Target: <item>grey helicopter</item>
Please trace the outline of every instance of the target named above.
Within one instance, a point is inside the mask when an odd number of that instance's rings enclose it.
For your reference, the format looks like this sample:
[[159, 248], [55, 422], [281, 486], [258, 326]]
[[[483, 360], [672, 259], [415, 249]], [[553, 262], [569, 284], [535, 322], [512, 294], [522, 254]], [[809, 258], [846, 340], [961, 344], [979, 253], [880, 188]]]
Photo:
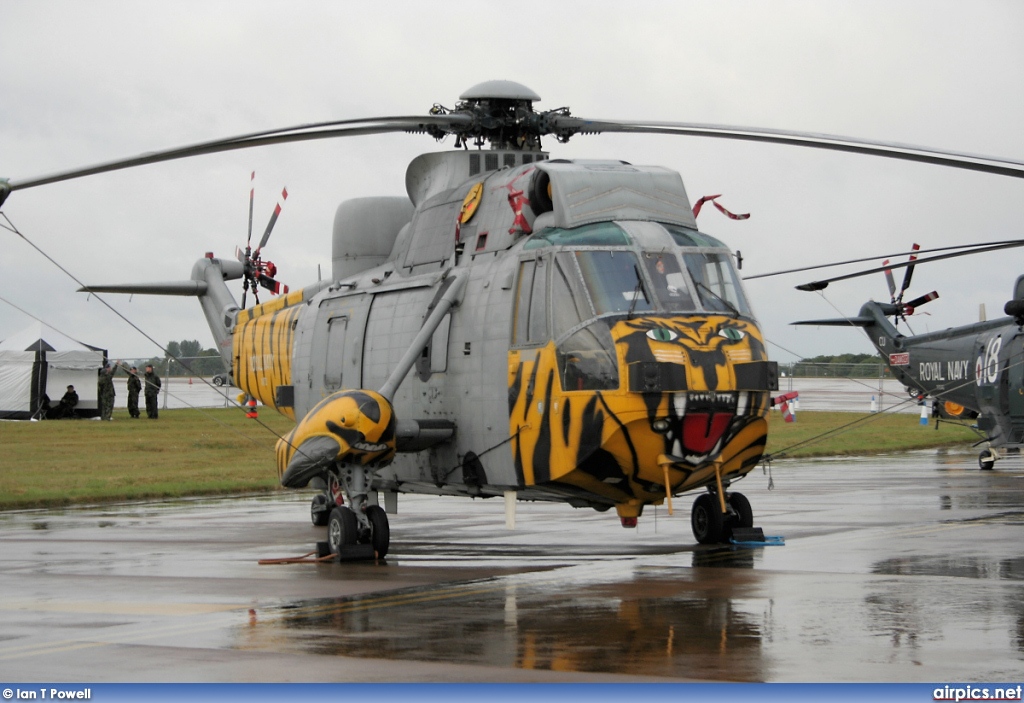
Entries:
[[[551, 501], [603, 511], [614, 507], [623, 527], [635, 527], [646, 506], [667, 503], [684, 492], [699, 491], [691, 510], [691, 526], [698, 543], [717, 543], [754, 524], [752, 506], [733, 486], [759, 464], [767, 437], [771, 393], [778, 388], [777, 364], [769, 359], [729, 246], [699, 230], [682, 177], [668, 168], [607, 160], [556, 159], [541, 146], [547, 136], [562, 144], [577, 136], [616, 132], [724, 138], [829, 149], [1024, 178], [1024, 162], [826, 135], [714, 125], [579, 118], [565, 108], [537, 112], [538, 94], [513, 81], [486, 81], [464, 92], [453, 110], [436, 104], [426, 115], [340, 120], [243, 134], [39, 177], [0, 182], [0, 204], [15, 191], [121, 169], [218, 152], [289, 142], [403, 132], [455, 139], [455, 150], [422, 154], [407, 166], [406, 197], [361, 198], [340, 203], [334, 222], [331, 278], [286, 293], [262, 255], [274, 221], [254, 249], [249, 245], [234, 258], [202, 257], [186, 281], [87, 286], [86, 291], [196, 296], [236, 387], [297, 422], [277, 443], [275, 464], [283, 487], [314, 490], [309, 519], [327, 528], [326, 553], [386, 556], [399, 492], [501, 499], [510, 513], [518, 500]], [[246, 309], [244, 292], [262, 288], [280, 295]], [[243, 303], [240, 307], [226, 285], [243, 280]]]
[[[997, 460], [1011, 454], [1019, 454], [1024, 444], [1024, 274], [1015, 280], [1011, 297], [1004, 305], [1004, 317], [922, 334], [903, 334], [898, 326], [923, 305], [939, 298], [938, 291], [934, 291], [903, 302], [916, 266], [938, 260], [1024, 246], [1024, 240], [1008, 240], [922, 251], [915, 243], [906, 263], [893, 264], [886, 258], [881, 267], [798, 285], [798, 290], [819, 291], [833, 282], [881, 272], [886, 275], [890, 296], [890, 302], [867, 301], [855, 317], [800, 321], [797, 325], [821, 325], [862, 328], [894, 378], [903, 383], [911, 396], [922, 401], [930, 400], [934, 417], [971, 422], [982, 436], [978, 462], [981, 470], [991, 470]], [[897, 289], [892, 273], [893, 268], [906, 268], [902, 285]], [[948, 249], [957, 250], [921, 259], [918, 254], [944, 251]]]

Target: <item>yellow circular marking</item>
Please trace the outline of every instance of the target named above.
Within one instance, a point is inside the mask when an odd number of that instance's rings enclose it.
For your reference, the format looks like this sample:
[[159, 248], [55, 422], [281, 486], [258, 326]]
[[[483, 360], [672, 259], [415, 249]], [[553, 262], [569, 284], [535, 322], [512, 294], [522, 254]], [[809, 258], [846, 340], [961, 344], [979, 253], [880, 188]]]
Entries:
[[471, 219], [477, 210], [482, 198], [483, 190], [483, 181], [473, 186], [467, 194], [462, 205], [459, 222], [466, 223]]
[[957, 403], [950, 401], [946, 401], [944, 404], [944, 408], [946, 413], [951, 416], [956, 417], [960, 416], [964, 412], [965, 408], [961, 405]]

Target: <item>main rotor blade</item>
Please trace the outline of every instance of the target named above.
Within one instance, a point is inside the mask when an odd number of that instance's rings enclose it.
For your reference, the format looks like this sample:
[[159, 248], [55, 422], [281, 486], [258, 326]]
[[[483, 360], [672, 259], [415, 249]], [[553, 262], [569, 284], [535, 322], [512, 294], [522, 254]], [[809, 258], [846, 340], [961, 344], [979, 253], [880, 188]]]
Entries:
[[430, 127], [445, 129], [470, 124], [471, 118], [465, 115], [453, 114], [449, 115], [409, 116], [386, 117], [325, 122], [258, 132], [169, 149], [32, 178], [6, 181], [5, 188], [9, 192], [144, 165], [208, 154], [280, 143], [397, 132], [412, 132], [425, 131]]
[[879, 142], [837, 135], [783, 130], [693, 123], [586, 119], [559, 115], [549, 117], [556, 133], [597, 133], [608, 132], [664, 134], [720, 138], [790, 145], [871, 155], [927, 163], [1014, 177], [1024, 179], [1024, 161], [892, 142]]
[[[742, 277], [743, 281], [819, 269], [877, 260], [882, 258], [889, 259], [894, 257], [953, 250], [972, 249], [966, 253], [973, 253], [974, 248], [994, 246], [1006, 244], [1014, 244], [1018, 242], [1024, 242], [1024, 240], [1004, 240], [983, 243], [969, 244], [899, 252], [858, 258], [854, 259], [817, 265], [813, 265]], [[893, 282], [890, 293], [895, 293], [895, 283]]]
[[[1014, 242], [1000, 244], [996, 246], [990, 246], [925, 258], [900, 264], [889, 264], [887, 268], [896, 269], [946, 259], [998, 250], [1024, 246], [1024, 240], [1018, 240]], [[850, 279], [884, 271], [886, 267], [882, 266], [854, 273], [813, 282], [796, 286], [797, 290], [812, 291], [822, 290], [833, 282]]]

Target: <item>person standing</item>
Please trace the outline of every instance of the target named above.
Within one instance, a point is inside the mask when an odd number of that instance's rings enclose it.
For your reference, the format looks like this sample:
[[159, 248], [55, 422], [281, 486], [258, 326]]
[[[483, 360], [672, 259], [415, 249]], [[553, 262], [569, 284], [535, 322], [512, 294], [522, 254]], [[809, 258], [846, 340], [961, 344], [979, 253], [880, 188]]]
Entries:
[[145, 384], [144, 392], [147, 417], [151, 419], [158, 419], [158, 398], [161, 386], [161, 381], [159, 377], [155, 372], [151, 364], [147, 364], [145, 368], [144, 380]]
[[116, 393], [113, 383], [113, 377], [116, 367], [111, 365], [108, 360], [99, 372], [98, 389], [98, 401], [101, 420], [107, 421], [112, 420], [112, 415]]
[[129, 371], [127, 382], [127, 390], [128, 394], [127, 407], [130, 417], [134, 419], [140, 417], [139, 403], [138, 402], [142, 384], [137, 374], [137, 366], [132, 366]]

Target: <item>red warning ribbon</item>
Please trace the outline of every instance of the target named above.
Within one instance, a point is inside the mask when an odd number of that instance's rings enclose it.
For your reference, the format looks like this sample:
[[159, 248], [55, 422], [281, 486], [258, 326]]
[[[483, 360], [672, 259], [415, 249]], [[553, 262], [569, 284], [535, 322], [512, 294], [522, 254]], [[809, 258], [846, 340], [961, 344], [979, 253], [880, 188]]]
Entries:
[[699, 199], [693, 207], [693, 216], [696, 218], [699, 214], [704, 203], [709, 201], [721, 212], [731, 219], [736, 220], [744, 220], [749, 219], [750, 213], [742, 214], [736, 214], [729, 211], [716, 201], [717, 198], [721, 197], [721, 193], [715, 195], [705, 196]]
[[795, 414], [793, 410], [790, 406], [790, 401], [794, 401], [798, 400], [799, 394], [796, 390], [772, 398], [772, 406], [778, 406], [783, 415], [784, 421], [790, 423], [795, 421]]

